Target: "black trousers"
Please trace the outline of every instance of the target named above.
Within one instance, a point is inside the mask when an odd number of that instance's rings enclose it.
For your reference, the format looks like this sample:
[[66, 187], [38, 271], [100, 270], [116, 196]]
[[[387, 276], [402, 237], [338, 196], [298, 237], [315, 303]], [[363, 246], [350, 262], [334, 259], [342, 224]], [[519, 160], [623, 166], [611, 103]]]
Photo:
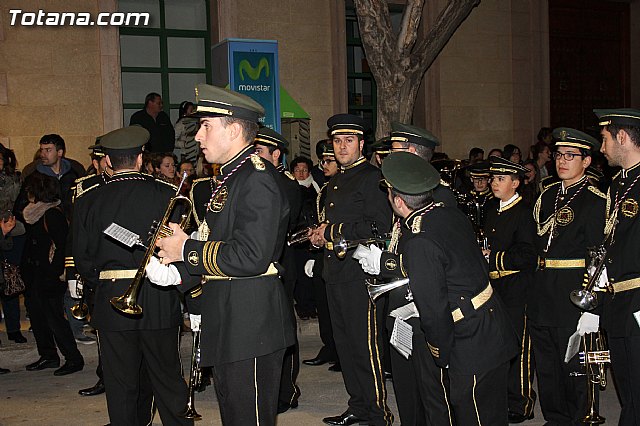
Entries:
[[[515, 319], [512, 315], [512, 322], [519, 338], [520, 348], [519, 354], [511, 360], [509, 368], [508, 389], [509, 412], [526, 416], [529, 416], [533, 414], [536, 398], [536, 394], [533, 388], [533, 375], [535, 372], [535, 363], [532, 348], [531, 338], [527, 320], [523, 309]], [[511, 309], [508, 310], [511, 315]]]
[[640, 425], [640, 365], [638, 362], [640, 351], [640, 336], [628, 336], [630, 337], [609, 338], [609, 347], [611, 359], [611, 366], [614, 376], [616, 388], [620, 399], [621, 407], [621, 413], [619, 422], [619, 426], [633, 426]]
[[575, 376], [570, 373], [584, 374], [584, 367], [579, 364], [579, 357], [575, 356], [568, 364], [564, 362], [565, 355], [569, 337], [575, 332], [575, 328], [562, 328], [538, 326], [533, 322], [529, 323], [536, 364], [536, 375], [538, 383], [538, 395], [542, 412], [545, 420], [551, 425], [575, 425], [587, 412], [587, 384], [584, 376]]
[[57, 294], [50, 294], [38, 291], [38, 288], [31, 288], [28, 296], [25, 300], [29, 314], [30, 321], [36, 342], [39, 355], [43, 358], [53, 360], [58, 360], [59, 356], [56, 347], [59, 348], [66, 361], [74, 363], [83, 363], [84, 361], [82, 356], [78, 349], [72, 332], [69, 323], [64, 316], [63, 293]]
[[448, 371], [450, 403], [455, 420], [454, 424], [468, 426], [489, 426], [508, 426], [507, 380], [509, 365], [508, 361], [485, 373], [473, 375], [465, 375]]
[[300, 248], [296, 247], [294, 251], [296, 274], [296, 280], [294, 294], [298, 312], [303, 313], [312, 313], [316, 311], [316, 303], [314, 299], [313, 284], [312, 278], [309, 278], [304, 272], [304, 267], [307, 261], [314, 258], [307, 248]]
[[279, 382], [285, 348], [273, 353], [255, 358], [213, 366], [213, 375], [222, 423], [226, 426], [248, 426], [252, 425], [269, 426], [275, 426], [276, 422]]
[[376, 306], [370, 300], [363, 280], [354, 282], [327, 283], [327, 295], [336, 346], [346, 389], [350, 396], [348, 411], [372, 425], [389, 425], [394, 420], [386, 402], [387, 397], [382, 365], [383, 355], [378, 326], [380, 319]]
[[151, 409], [147, 402], [148, 396], [146, 381], [150, 382], [154, 401], [163, 424], [174, 425], [193, 425], [193, 420], [184, 419], [182, 416], [186, 410], [188, 396], [187, 386], [181, 374], [179, 350], [179, 327], [157, 330], [98, 331], [102, 358], [104, 379], [110, 420], [112, 425], [140, 425], [152, 417], [141, 412], [141, 407]]
[[[332, 361], [338, 361], [338, 358], [334, 340], [330, 314], [327, 299], [327, 293], [325, 281], [321, 277], [321, 267], [318, 272], [314, 266], [313, 289], [316, 303], [320, 337], [323, 344], [323, 346], [318, 354], [318, 357]], [[323, 262], [321, 260], [315, 262]]]
[[[410, 320], [413, 330], [413, 347], [411, 356], [407, 359], [392, 347], [390, 353], [394, 389], [401, 423], [404, 426], [431, 426], [448, 425], [452, 422], [450, 409], [447, 399], [446, 391], [447, 387], [445, 372], [436, 365], [426, 343], [425, 337], [420, 328], [419, 320]], [[387, 318], [387, 329], [393, 330], [394, 318]]]

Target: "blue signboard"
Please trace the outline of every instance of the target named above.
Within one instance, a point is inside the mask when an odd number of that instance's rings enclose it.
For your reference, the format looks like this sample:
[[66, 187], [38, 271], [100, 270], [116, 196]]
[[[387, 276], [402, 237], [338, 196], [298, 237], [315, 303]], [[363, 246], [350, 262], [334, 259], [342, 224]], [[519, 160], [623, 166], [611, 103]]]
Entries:
[[[277, 41], [261, 40], [228, 39], [213, 47], [213, 53], [212, 57], [214, 61], [226, 54], [227, 74], [226, 78], [229, 88], [237, 92], [247, 95], [262, 105], [265, 109], [265, 116], [261, 124], [280, 132], [280, 110], [278, 60]], [[217, 75], [212, 79], [220, 85], [224, 82], [225, 77]], [[213, 69], [218, 69], [220, 73], [225, 71], [214, 65]]]

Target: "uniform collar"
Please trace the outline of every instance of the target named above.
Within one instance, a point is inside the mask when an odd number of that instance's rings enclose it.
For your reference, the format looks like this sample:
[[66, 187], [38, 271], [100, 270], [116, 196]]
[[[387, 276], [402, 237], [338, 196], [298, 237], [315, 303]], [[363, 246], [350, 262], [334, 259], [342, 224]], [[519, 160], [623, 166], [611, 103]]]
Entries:
[[517, 192], [510, 198], [510, 199], [505, 202], [504, 203], [501, 199], [499, 203], [500, 205], [498, 211], [503, 212], [509, 209], [514, 206], [523, 199], [522, 198]]
[[490, 191], [490, 189], [489, 187], [484, 190], [480, 192], [473, 190], [473, 195], [476, 196], [484, 195], [488, 195]]
[[576, 182], [570, 185], [565, 187], [564, 183], [565, 182], [561, 181], [561, 193], [566, 194], [569, 190], [573, 188], [574, 189], [580, 186], [587, 178], [586, 174], [585, 174]]
[[441, 206], [441, 203], [436, 203], [433, 201], [425, 206], [419, 209], [412, 211], [404, 220], [404, 225], [411, 230], [415, 222], [419, 217], [421, 221], [423, 215], [434, 208]]
[[285, 166], [283, 164], [279, 164], [276, 168], [277, 171], [281, 173], [285, 172], [286, 170]]
[[[141, 172], [133, 170], [129, 170], [125, 171], [121, 171], [115, 172], [114, 173], [111, 177], [111, 178], [120, 177], [128, 175], [138, 175], [142, 174]], [[105, 173], [102, 174], [106, 175], [108, 179], [109, 178], [107, 174]]]
[[343, 173], [348, 170], [355, 168], [360, 165], [366, 162], [366, 158], [362, 156], [360, 158], [350, 165], [346, 166], [340, 166], [340, 173]]
[[220, 168], [220, 174], [223, 175], [232, 170], [238, 164], [249, 154], [254, 152], [256, 148], [252, 145], [248, 145], [240, 151], [230, 160], [223, 164]]
[[623, 169], [621, 172], [621, 178], [626, 178], [630, 176], [634, 176], [640, 173], [640, 163], [638, 163], [633, 166], [627, 169]]

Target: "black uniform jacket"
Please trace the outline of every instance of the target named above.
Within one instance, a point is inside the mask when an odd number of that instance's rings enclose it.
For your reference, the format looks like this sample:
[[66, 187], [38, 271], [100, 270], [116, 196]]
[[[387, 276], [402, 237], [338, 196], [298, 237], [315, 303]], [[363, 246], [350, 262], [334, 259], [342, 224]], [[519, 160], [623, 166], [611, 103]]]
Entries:
[[494, 199], [488, 202], [487, 215], [485, 230], [491, 252], [489, 259], [489, 267], [491, 274], [491, 283], [507, 306], [514, 306], [524, 307], [527, 287], [532, 273], [537, 265], [537, 256], [535, 246], [535, 222], [533, 221], [532, 210], [525, 202], [520, 195], [514, 201], [500, 209], [499, 199]]
[[[640, 278], [640, 223], [638, 206], [640, 202], [640, 163], [627, 170], [622, 171], [614, 178], [608, 194], [609, 216], [611, 216], [617, 200], [619, 201], [619, 210], [617, 216], [618, 223], [613, 234], [613, 242], [608, 246], [606, 266], [609, 279], [614, 284], [623, 281]], [[603, 325], [609, 337], [624, 337], [640, 335], [640, 327], [632, 314], [640, 310], [640, 289], [633, 289], [622, 292], [616, 292], [614, 296], [608, 294], [605, 298], [603, 317]]]
[[[286, 236], [289, 217], [289, 207], [282, 184], [282, 178], [273, 165], [253, 154], [253, 146], [244, 149], [223, 166], [215, 184], [209, 179], [195, 181], [191, 191], [198, 225], [205, 219], [209, 232], [207, 241], [187, 240], [183, 252], [184, 262], [179, 265], [183, 283], [181, 290], [185, 291], [198, 284], [202, 275], [223, 279], [210, 280], [203, 284], [203, 293], [200, 297], [202, 317], [202, 365], [207, 366], [244, 360], [272, 353], [293, 344], [295, 332], [283, 284], [277, 275], [262, 276], [280, 257]], [[221, 185], [215, 197], [211, 200], [214, 185]]]
[[[361, 158], [351, 165], [346, 167], [341, 167], [338, 173], [331, 178], [326, 187], [326, 197], [324, 207], [326, 220], [329, 224], [325, 229], [325, 239], [330, 242], [340, 234], [348, 241], [373, 238], [372, 225], [376, 227], [380, 235], [388, 232], [392, 223], [392, 212], [386, 194], [380, 187], [381, 173], [379, 169], [367, 162], [365, 158]], [[332, 250], [325, 248], [325, 271], [323, 277], [328, 284], [361, 280], [363, 283], [366, 276], [359, 264], [351, 256], [351, 251], [342, 259], [338, 259]]]
[[[517, 339], [500, 298], [494, 294], [476, 310], [471, 301], [478, 294], [486, 290], [489, 283], [487, 264], [476, 242], [472, 227], [466, 217], [457, 208], [437, 207], [431, 209], [427, 206], [414, 212], [405, 219], [398, 250], [400, 263], [397, 267], [404, 275], [409, 277], [411, 290], [420, 315], [420, 322], [430, 351], [437, 365], [443, 368], [448, 365], [451, 370], [461, 374], [479, 374], [490, 370], [507, 361], [517, 354]], [[452, 312], [459, 307], [464, 317], [454, 323]], [[387, 263], [383, 256], [380, 263]]]
[[[585, 182], [585, 176], [581, 180], [569, 186], [563, 191], [561, 182], [553, 183], [544, 190], [537, 201], [534, 210], [534, 218], [537, 224], [536, 248], [539, 257], [547, 261], [584, 259], [585, 265], [588, 264], [587, 247], [594, 247], [602, 243], [605, 217], [606, 196], [594, 187]], [[555, 268], [547, 265], [541, 270], [536, 271], [534, 275], [534, 284], [530, 292], [527, 307], [527, 316], [539, 326], [558, 327], [576, 327], [580, 311], [570, 300], [569, 296], [572, 291], [580, 288], [583, 283], [586, 267], [566, 268]], [[549, 239], [549, 233], [553, 227], [557, 235], [553, 237], [549, 249], [545, 252]], [[555, 213], [557, 209], [556, 226], [549, 227], [547, 222]]]
[[137, 301], [144, 311], [141, 316], [126, 315], [112, 307], [109, 299], [123, 295], [131, 283], [133, 279], [120, 279], [113, 281], [109, 279], [99, 279], [100, 271], [127, 270], [138, 270], [144, 256], [144, 250], [137, 248], [129, 248], [102, 233], [111, 223], [115, 223], [139, 235], [145, 241], [154, 220], [160, 221], [168, 206], [170, 198], [175, 195], [176, 187], [139, 172], [122, 172], [114, 175], [106, 183], [76, 194], [73, 221], [73, 250], [76, 266], [80, 274], [90, 282], [98, 283], [95, 294], [91, 323], [96, 329], [114, 331], [147, 329], [163, 329], [178, 326], [181, 320], [179, 293], [175, 288], [164, 288], [153, 285], [147, 280], [141, 285]]

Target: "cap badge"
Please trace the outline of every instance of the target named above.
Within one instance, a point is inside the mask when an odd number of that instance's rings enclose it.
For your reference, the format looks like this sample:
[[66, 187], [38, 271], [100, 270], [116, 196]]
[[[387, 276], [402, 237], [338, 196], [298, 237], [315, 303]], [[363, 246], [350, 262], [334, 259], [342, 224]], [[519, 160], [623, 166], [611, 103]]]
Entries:
[[562, 130], [559, 134], [561, 140], [566, 140], [568, 133], [566, 130]]

